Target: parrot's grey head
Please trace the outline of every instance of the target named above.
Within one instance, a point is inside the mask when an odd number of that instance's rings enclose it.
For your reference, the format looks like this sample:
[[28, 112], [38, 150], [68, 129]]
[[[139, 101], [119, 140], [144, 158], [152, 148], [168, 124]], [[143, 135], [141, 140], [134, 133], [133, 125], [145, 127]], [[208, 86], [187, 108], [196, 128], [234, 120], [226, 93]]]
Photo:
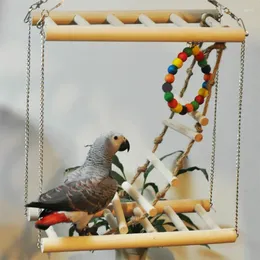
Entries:
[[130, 144], [128, 140], [121, 134], [116, 132], [111, 132], [106, 135], [106, 140], [107, 146], [110, 152], [114, 154], [119, 151], [123, 151], [127, 150], [129, 153], [130, 148]]

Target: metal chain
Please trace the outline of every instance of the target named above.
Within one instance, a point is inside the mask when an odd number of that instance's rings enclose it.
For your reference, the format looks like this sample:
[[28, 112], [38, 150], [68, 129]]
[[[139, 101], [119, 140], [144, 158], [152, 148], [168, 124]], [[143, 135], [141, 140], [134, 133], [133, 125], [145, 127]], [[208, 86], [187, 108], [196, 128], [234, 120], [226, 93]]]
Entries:
[[240, 167], [241, 147], [241, 135], [242, 115], [242, 107], [243, 95], [244, 75], [245, 54], [245, 41], [243, 41], [241, 45], [240, 62], [240, 70], [239, 85], [238, 106], [238, 122], [237, 137], [237, 141], [236, 162], [236, 199], [235, 220], [235, 229], [238, 236], [238, 228], [239, 208], [239, 191], [240, 171]]
[[[29, 157], [29, 148], [30, 134], [29, 136], [30, 128], [30, 91], [31, 71], [31, 20], [31, 15], [29, 15], [28, 20], [29, 21], [28, 26], [28, 36], [27, 53], [27, 57], [26, 78], [26, 101], [25, 122], [25, 160], [24, 181], [24, 204], [25, 206], [28, 202], [28, 185]], [[28, 213], [27, 207], [24, 207], [24, 216], [27, 217]]]
[[[214, 119], [213, 123], [212, 142], [211, 160], [210, 171], [210, 193], [209, 197], [211, 208], [213, 205], [213, 190], [214, 186], [215, 168], [216, 149], [216, 139], [217, 121], [217, 116], [218, 98], [219, 79], [219, 69], [216, 73], [215, 81], [215, 85], [214, 102]], [[217, 58], [219, 54], [219, 50], [217, 53]]]
[[29, 23], [29, 19], [31, 18], [31, 13], [32, 11], [40, 8], [42, 4], [46, 3], [49, 1], [47, 0], [41, 0], [35, 3], [30, 6], [26, 15], [24, 19], [25, 24], [26, 23]]
[[[44, 138], [44, 75], [45, 55], [45, 39], [44, 22], [40, 32], [41, 36], [41, 72], [40, 93], [40, 106], [39, 127], [39, 197], [42, 193], [43, 181], [43, 158]], [[40, 248], [41, 238], [41, 232], [42, 231], [38, 230], [38, 238], [37, 247]], [[40, 214], [40, 209], [39, 212]]]

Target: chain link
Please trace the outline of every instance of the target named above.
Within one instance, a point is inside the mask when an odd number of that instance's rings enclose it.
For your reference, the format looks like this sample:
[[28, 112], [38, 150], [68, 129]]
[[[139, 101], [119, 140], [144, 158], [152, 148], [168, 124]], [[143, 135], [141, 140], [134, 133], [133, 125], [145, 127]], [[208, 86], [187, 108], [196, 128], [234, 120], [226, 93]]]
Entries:
[[[210, 175], [210, 194], [209, 198], [211, 207], [213, 206], [213, 190], [214, 186], [215, 168], [216, 149], [216, 139], [217, 121], [217, 116], [218, 98], [219, 79], [219, 70], [218, 72], [217, 70], [215, 79], [215, 83], [214, 104], [214, 116], [212, 138], [212, 147], [211, 156]], [[217, 58], [219, 54], [219, 50], [217, 53]]]
[[[29, 137], [30, 127], [30, 91], [31, 71], [31, 15], [29, 15], [28, 20], [29, 18], [28, 29], [28, 35], [27, 52], [27, 56], [26, 77], [26, 96], [25, 127], [25, 161], [24, 180], [24, 204], [25, 206], [28, 202], [28, 186], [29, 158], [29, 145], [30, 141]], [[27, 207], [24, 207], [24, 216], [27, 217], [28, 213]]]
[[235, 229], [238, 236], [238, 227], [239, 207], [239, 195], [240, 167], [241, 147], [241, 136], [242, 116], [242, 107], [243, 95], [244, 75], [245, 54], [245, 41], [243, 41], [241, 45], [241, 51], [240, 56], [241, 54], [240, 67], [239, 87], [238, 102], [238, 122], [237, 137], [237, 141], [236, 162], [236, 199], [235, 220]]
[[[39, 127], [39, 197], [42, 193], [43, 183], [43, 162], [44, 136], [44, 77], [45, 53], [45, 37], [44, 26], [42, 26], [41, 31], [41, 71], [40, 92], [40, 106]], [[42, 231], [38, 230], [38, 238], [37, 247], [40, 248], [41, 242], [41, 232]], [[40, 214], [40, 210], [39, 208], [39, 212]]]
[[24, 19], [24, 22], [27, 23], [30, 21], [31, 17], [31, 13], [32, 11], [40, 8], [42, 4], [46, 3], [49, 1], [47, 0], [41, 0], [35, 3], [30, 6], [26, 15]]

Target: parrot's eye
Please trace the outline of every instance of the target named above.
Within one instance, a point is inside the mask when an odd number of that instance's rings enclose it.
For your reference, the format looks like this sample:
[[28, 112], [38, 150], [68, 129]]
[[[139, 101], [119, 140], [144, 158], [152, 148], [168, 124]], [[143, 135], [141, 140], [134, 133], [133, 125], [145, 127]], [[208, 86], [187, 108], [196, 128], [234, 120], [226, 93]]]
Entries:
[[118, 138], [118, 136], [114, 136], [114, 140], [117, 140]]

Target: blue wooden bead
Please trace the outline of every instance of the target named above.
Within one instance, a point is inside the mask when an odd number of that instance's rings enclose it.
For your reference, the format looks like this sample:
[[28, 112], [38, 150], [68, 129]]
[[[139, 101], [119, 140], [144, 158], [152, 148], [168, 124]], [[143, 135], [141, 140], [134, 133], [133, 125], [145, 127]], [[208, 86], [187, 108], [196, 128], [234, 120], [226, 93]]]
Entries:
[[162, 89], [164, 92], [171, 92], [173, 87], [172, 86], [171, 84], [166, 82], [166, 83], [163, 84]]
[[175, 75], [177, 73], [178, 69], [175, 65], [170, 65], [168, 68], [168, 73]]
[[204, 82], [203, 82], [202, 86], [203, 88], [207, 88], [207, 86], [208, 82], [206, 81]]

